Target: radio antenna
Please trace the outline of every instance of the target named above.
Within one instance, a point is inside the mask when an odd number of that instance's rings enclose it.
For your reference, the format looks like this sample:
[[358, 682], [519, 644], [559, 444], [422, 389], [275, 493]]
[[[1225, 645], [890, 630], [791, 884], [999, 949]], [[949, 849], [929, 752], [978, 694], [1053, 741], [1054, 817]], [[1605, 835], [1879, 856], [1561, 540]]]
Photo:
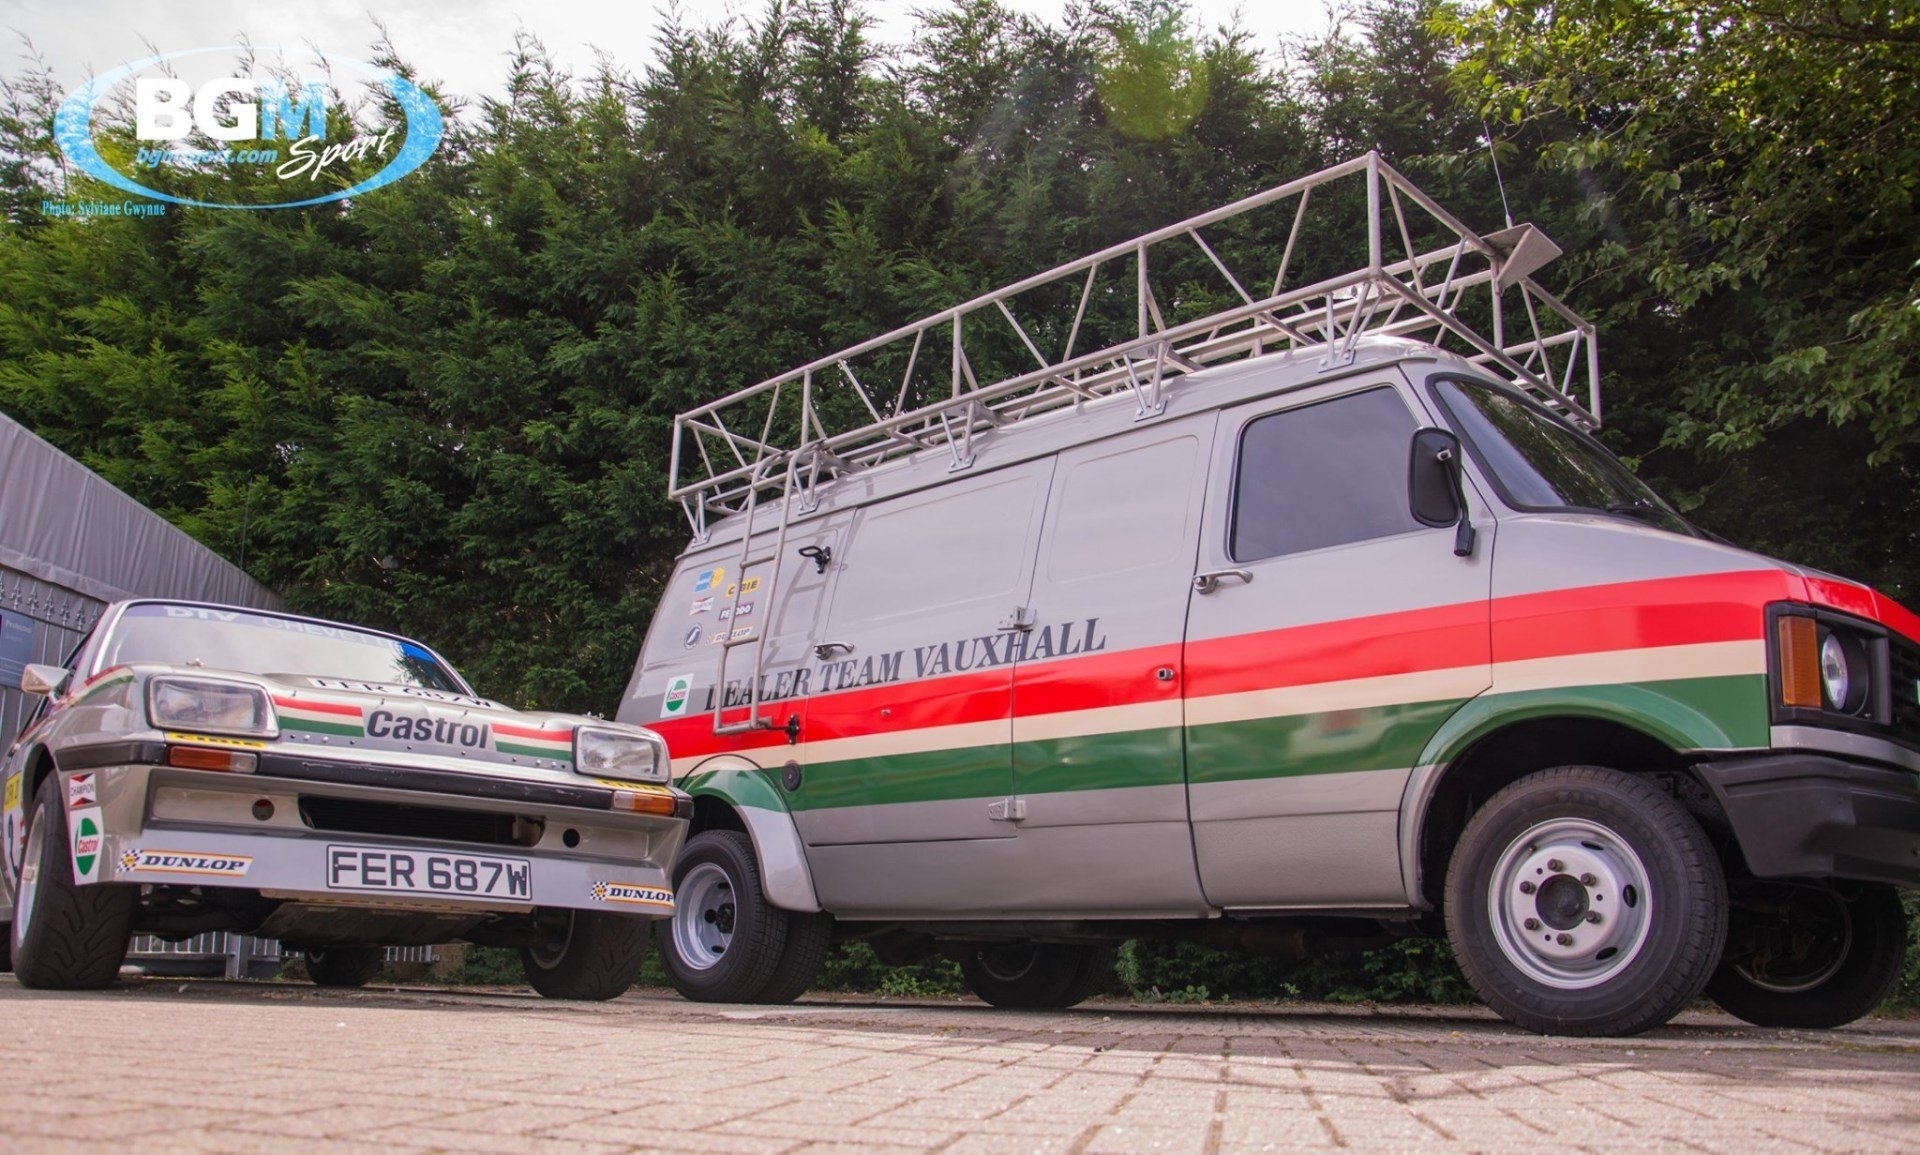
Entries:
[[1493, 170], [1501, 197], [1506, 227], [1512, 228], [1514, 223], [1499, 165], [1490, 126], [1483, 117], [1483, 138], [1487, 145]]

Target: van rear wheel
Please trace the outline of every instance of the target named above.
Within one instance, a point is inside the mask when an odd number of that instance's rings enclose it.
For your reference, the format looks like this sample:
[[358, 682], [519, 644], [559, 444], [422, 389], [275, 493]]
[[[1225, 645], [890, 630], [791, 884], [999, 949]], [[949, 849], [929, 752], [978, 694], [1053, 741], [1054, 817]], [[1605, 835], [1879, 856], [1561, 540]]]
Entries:
[[1446, 922], [1456, 957], [1473, 987], [1491, 1008], [1516, 1025], [1550, 1035], [1631, 1035], [1665, 1023], [1701, 991], [1720, 958], [1727, 927], [1726, 887], [1718, 858], [1696, 820], [1655, 784], [1612, 769], [1576, 765], [1527, 775], [1493, 796], [1470, 820], [1453, 854], [1446, 885]]
[[788, 913], [767, 902], [751, 841], [745, 833], [731, 830], [707, 830], [689, 839], [675, 867], [675, 914], [657, 923], [656, 936], [669, 982], [683, 997], [700, 1002], [752, 1002], [769, 988], [786, 950], [790, 922]]
[[975, 995], [993, 1006], [1014, 1009], [1066, 1008], [1077, 1004], [1090, 995], [1109, 970], [1112, 952], [1103, 947], [1074, 944], [1023, 943], [985, 944], [959, 958], [963, 981]]
[[1726, 1011], [1754, 1025], [1773, 1028], [1823, 1029], [1843, 1026], [1878, 1008], [1898, 980], [1907, 947], [1907, 917], [1893, 886], [1860, 883], [1845, 889], [1811, 883], [1751, 882], [1736, 888], [1726, 955], [1704, 992]]

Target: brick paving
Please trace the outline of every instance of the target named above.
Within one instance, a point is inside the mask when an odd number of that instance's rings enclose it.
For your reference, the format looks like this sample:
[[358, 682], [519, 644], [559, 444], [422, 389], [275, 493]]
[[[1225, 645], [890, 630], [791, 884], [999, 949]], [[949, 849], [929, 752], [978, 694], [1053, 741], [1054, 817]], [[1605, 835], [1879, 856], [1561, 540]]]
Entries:
[[1197, 1008], [1095, 1003], [1069, 1012], [1014, 1013], [961, 1003], [810, 999], [792, 1007], [698, 1006], [655, 991], [600, 1005], [559, 1004], [516, 992], [402, 988], [339, 992], [294, 985], [139, 979], [94, 995], [29, 992], [0, 977], [0, 1073], [8, 1088], [0, 1150], [569, 1152], [629, 1151], [1247, 1152], [1321, 1149], [1841, 1151], [1920, 1149], [1920, 1021], [1875, 1018], [1837, 1032], [1765, 1032], [1705, 1011], [1633, 1040], [1565, 1040], [1526, 1035], [1477, 1010], [1299, 1005]]

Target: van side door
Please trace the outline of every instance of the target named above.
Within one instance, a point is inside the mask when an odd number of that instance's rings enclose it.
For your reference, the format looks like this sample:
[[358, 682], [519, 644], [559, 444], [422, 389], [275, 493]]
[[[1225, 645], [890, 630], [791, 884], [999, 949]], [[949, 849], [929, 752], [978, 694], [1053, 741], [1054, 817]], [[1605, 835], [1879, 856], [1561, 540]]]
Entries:
[[1447, 717], [1490, 684], [1489, 608], [1493, 523], [1481, 513], [1478, 546], [1466, 558], [1454, 555], [1454, 530], [1423, 527], [1409, 512], [1407, 477], [1412, 433], [1428, 422], [1397, 370], [1387, 370], [1222, 412], [1188, 617], [1185, 667], [1187, 761], [1194, 840], [1202, 886], [1213, 905], [1226, 908], [1401, 907], [1407, 904], [1399, 844], [1399, 813], [1404, 787], [1425, 744]]
[[995, 847], [1015, 835], [1007, 810], [1012, 793], [1012, 665], [1007, 635], [1030, 594], [1034, 554], [1054, 463], [1046, 458], [972, 476], [960, 476], [860, 507], [833, 566], [839, 570], [800, 720], [799, 785], [788, 794], [823, 907], [836, 913], [952, 913], [992, 898], [978, 881]]
[[1219, 413], [1208, 411], [1151, 425], [1060, 452], [1036, 565], [1030, 625], [1013, 639], [1020, 655], [1014, 679], [1014, 769], [1024, 876], [1016, 890], [1025, 909], [1037, 912], [1100, 912], [1112, 915], [1199, 914], [1206, 905], [1195, 873], [1185, 785], [1180, 674], [1187, 601], [1200, 533], [1207, 467]]

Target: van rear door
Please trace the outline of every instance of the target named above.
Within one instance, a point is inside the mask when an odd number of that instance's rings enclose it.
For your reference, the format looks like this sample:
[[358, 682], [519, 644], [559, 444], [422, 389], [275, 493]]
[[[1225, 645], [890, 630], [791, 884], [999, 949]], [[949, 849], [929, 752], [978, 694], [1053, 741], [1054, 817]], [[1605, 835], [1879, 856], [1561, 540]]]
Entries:
[[1185, 662], [1186, 734], [1190, 807], [1201, 882], [1212, 904], [1232, 908], [1405, 906], [1399, 846], [1399, 809], [1405, 784], [1426, 742], [1449, 715], [1490, 684], [1489, 600], [1494, 525], [1482, 515], [1478, 547], [1466, 558], [1453, 554], [1454, 530], [1426, 528], [1409, 513], [1407, 480], [1411, 435], [1421, 424], [1395, 370], [1238, 407], [1221, 413], [1188, 622]]

